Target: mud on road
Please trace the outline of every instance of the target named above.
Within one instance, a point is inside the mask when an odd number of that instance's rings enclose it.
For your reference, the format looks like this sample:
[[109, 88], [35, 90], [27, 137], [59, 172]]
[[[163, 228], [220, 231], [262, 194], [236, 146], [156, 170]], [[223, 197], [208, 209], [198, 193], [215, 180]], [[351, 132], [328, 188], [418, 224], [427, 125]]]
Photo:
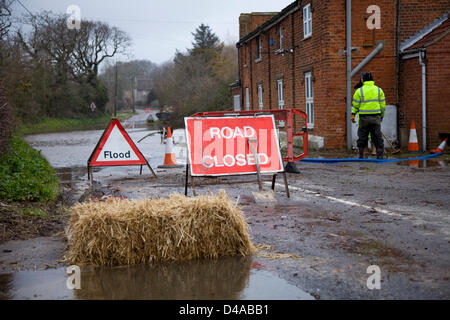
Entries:
[[[276, 185], [277, 201], [269, 203], [256, 203], [251, 191], [258, 191], [254, 177], [248, 176], [251, 183], [228, 184], [233, 180], [243, 178], [203, 178], [204, 186], [196, 186], [197, 193], [216, 192], [220, 189], [224, 189], [239, 202], [251, 228], [251, 234], [255, 243], [270, 245], [276, 252], [296, 255], [302, 259], [269, 259], [259, 257], [255, 258], [261, 268], [272, 272], [316, 297], [322, 299], [450, 299], [449, 271], [450, 267], [450, 218], [448, 214], [450, 206], [449, 168], [438, 166], [418, 168], [392, 164], [379, 164], [355, 163], [342, 165], [300, 164], [301, 174], [288, 174], [291, 194], [291, 200], [286, 198], [281, 177]], [[93, 190], [102, 194], [121, 195], [129, 198], [152, 197], [163, 197], [175, 192], [184, 193], [185, 168], [177, 169], [157, 170], [158, 180], [151, 179], [149, 175], [121, 177], [110, 172], [100, 175]], [[368, 290], [366, 283], [368, 277], [367, 268], [372, 264], [381, 268], [381, 290]], [[270, 183], [265, 183], [265, 189], [270, 189]]]
[[[236, 266], [244, 265], [252, 270], [262, 270], [319, 299], [450, 299], [449, 275], [450, 265], [450, 168], [447, 163], [428, 161], [427, 166], [410, 167], [404, 163], [349, 163], [332, 165], [304, 163], [298, 164], [301, 174], [288, 174], [291, 198], [286, 198], [282, 176], [276, 179], [276, 202], [256, 203], [252, 191], [259, 191], [254, 176], [209, 178], [197, 179], [196, 183], [202, 181], [205, 185], [195, 187], [198, 194], [224, 190], [239, 203], [248, 222], [253, 241], [270, 252], [252, 258], [250, 263], [237, 262]], [[106, 196], [123, 196], [128, 198], [165, 197], [174, 192], [184, 193], [185, 169], [157, 169], [157, 164], [162, 164], [164, 147], [157, 135], [144, 141], [143, 152], [152, 156], [149, 161], [159, 178], [154, 180], [149, 171], [144, 169], [143, 175], [139, 175], [139, 167], [114, 167], [95, 169], [93, 186], [87, 179], [85, 162], [101, 132], [91, 131], [80, 135], [66, 134], [33, 136], [28, 139], [32, 146], [42, 151], [59, 173], [62, 190], [75, 201]], [[42, 270], [61, 267], [66, 243], [64, 237], [58, 236], [4, 243], [0, 247], [0, 273], [9, 273], [21, 270]], [[378, 265], [381, 271], [381, 290], [368, 290], [366, 283], [369, 276], [366, 269], [371, 265]], [[68, 153], [61, 151], [60, 143], [55, 144], [61, 137], [70, 142]], [[140, 139], [146, 132], [138, 128], [130, 133], [133, 139]], [[248, 183], [229, 184], [237, 179], [253, 181]], [[268, 191], [271, 185], [268, 181], [263, 188]], [[180, 153], [179, 162], [187, 155]], [[215, 297], [201, 294], [204, 299]], [[293, 300], [304, 295], [293, 295]], [[88, 279], [96, 278], [89, 273]], [[243, 296], [232, 294], [236, 299]], [[213, 283], [220, 282], [218, 277]], [[60, 297], [70, 298], [64, 294]]]
[[[449, 273], [450, 267], [450, 226], [448, 212], [450, 207], [449, 184], [450, 172], [448, 167], [413, 168], [388, 164], [355, 164], [338, 165], [300, 164], [301, 174], [287, 174], [292, 198], [287, 200], [281, 176], [276, 185], [276, 202], [256, 203], [252, 191], [259, 190], [253, 176], [242, 178], [254, 182], [234, 184], [228, 183], [238, 178], [203, 178], [204, 186], [197, 185], [196, 190], [199, 194], [224, 190], [239, 203], [249, 224], [252, 238], [255, 243], [269, 247], [272, 253], [289, 254], [297, 258], [272, 259], [263, 255], [253, 257], [252, 266], [271, 273], [319, 299], [450, 299]], [[153, 179], [149, 173], [139, 176], [139, 168], [106, 168], [96, 172], [94, 184], [90, 187], [81, 168], [76, 169], [72, 184], [65, 182], [66, 191], [70, 190], [82, 201], [90, 197], [100, 198], [104, 196], [124, 196], [130, 198], [163, 197], [175, 192], [184, 193], [185, 169], [155, 169], [159, 179]], [[65, 243], [63, 238], [46, 241], [42, 238], [32, 242], [6, 243], [0, 247], [0, 260], [9, 263], [3, 265], [2, 272], [24, 270], [41, 270], [59, 265], [64, 253]], [[378, 265], [381, 270], [381, 290], [369, 290], [365, 284], [369, 275], [366, 271], [369, 265]], [[13, 252], [24, 252], [11, 259]], [[268, 190], [271, 183], [265, 183], [264, 188]]]

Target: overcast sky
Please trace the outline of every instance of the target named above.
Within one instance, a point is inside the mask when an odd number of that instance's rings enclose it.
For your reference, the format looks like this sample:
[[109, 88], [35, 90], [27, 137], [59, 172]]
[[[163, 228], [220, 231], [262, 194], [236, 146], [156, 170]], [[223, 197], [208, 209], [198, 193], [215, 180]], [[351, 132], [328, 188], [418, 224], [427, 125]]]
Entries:
[[[216, 34], [220, 37], [222, 41], [235, 43], [238, 39], [239, 27], [238, 20], [240, 13], [249, 12], [280, 11], [294, 0], [160, 0], [156, 1], [152, 0], [20, 0], [33, 14], [42, 10], [49, 10], [59, 13], [65, 13], [69, 5], [79, 5], [83, 19], [91, 19], [104, 21], [125, 31], [131, 36], [133, 43], [131, 50], [132, 54], [131, 58], [140, 59], [146, 59], [156, 63], [160, 63], [172, 59], [176, 49], [183, 51], [191, 47], [192, 37], [191, 33], [202, 23], [208, 24]], [[12, 7], [18, 12], [25, 12], [16, 0]]]

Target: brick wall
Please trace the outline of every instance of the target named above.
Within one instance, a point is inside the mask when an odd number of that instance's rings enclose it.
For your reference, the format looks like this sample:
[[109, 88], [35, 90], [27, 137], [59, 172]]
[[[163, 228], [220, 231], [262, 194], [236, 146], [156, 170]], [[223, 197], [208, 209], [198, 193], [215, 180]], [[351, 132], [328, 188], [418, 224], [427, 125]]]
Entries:
[[[311, 134], [325, 137], [324, 145], [328, 149], [342, 149], [346, 147], [346, 56], [344, 51], [346, 47], [346, 22], [345, 1], [303, 0], [299, 10], [287, 15], [284, 19], [261, 35], [262, 55], [261, 61], [256, 61], [257, 39], [250, 40], [238, 49], [241, 60], [242, 105], [245, 109], [245, 88], [249, 88], [251, 108], [258, 109], [258, 84], [263, 84], [263, 100], [265, 109], [278, 108], [278, 100], [277, 79], [283, 79], [284, 97], [285, 108], [296, 108], [306, 112], [304, 72], [311, 72], [313, 77], [314, 99], [314, 128], [309, 130]], [[416, 32], [425, 25], [430, 23], [443, 12], [444, 1], [435, 1], [437, 5], [431, 5], [431, 12], [423, 12], [427, 2], [423, 5], [413, 6], [419, 1], [407, 0], [399, 0], [399, 6], [408, 12], [400, 12], [397, 20], [397, 2], [392, 0], [379, 0], [376, 4], [381, 8], [381, 30], [369, 30], [366, 25], [369, 15], [365, 10], [374, 3], [368, 0], [352, 1], [352, 46], [359, 49], [352, 51], [352, 68], [356, 67], [365, 57], [373, 51], [380, 40], [385, 44], [384, 50], [360, 71], [371, 71], [374, 76], [376, 84], [382, 88], [385, 93], [388, 104], [398, 105], [398, 42], [396, 28], [401, 26], [402, 38], [407, 37], [411, 28]], [[310, 3], [312, 7], [312, 37], [304, 39], [302, 7]], [[279, 34], [280, 26], [283, 30], [283, 52], [279, 53]], [[300, 120], [296, 124], [296, 131], [304, 125]], [[360, 80], [357, 75], [352, 82], [352, 86]], [[415, 15], [424, 20], [415, 19]], [[272, 38], [273, 45], [269, 45]]]
[[[427, 150], [437, 148], [441, 141], [438, 135], [439, 132], [450, 133], [450, 101], [448, 98], [449, 92], [447, 84], [450, 78], [450, 35], [447, 35], [444, 39], [428, 47], [426, 52], [427, 76]], [[400, 110], [403, 122], [402, 125], [409, 129], [411, 121], [415, 121], [419, 144], [421, 151], [423, 142], [422, 135], [422, 83], [421, 68], [418, 57], [402, 61], [400, 69], [400, 83], [399, 90]]]
[[404, 41], [444, 14], [446, 12], [450, 11], [450, 0], [399, 0], [399, 38], [400, 42]]
[[258, 13], [257, 12], [253, 13], [244, 13], [240, 15], [239, 20], [239, 28], [240, 38], [251, 32], [278, 13], [276, 12], [262, 12]]

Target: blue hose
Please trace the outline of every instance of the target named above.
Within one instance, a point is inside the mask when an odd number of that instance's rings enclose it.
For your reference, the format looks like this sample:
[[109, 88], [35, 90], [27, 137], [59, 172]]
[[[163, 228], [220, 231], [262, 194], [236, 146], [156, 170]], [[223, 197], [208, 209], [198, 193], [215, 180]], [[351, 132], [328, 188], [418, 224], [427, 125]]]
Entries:
[[299, 162], [320, 163], [328, 163], [349, 162], [369, 162], [378, 163], [395, 162], [413, 160], [425, 160], [430, 159], [442, 154], [442, 152], [438, 153], [417, 157], [401, 159], [360, 159], [356, 158], [338, 159], [319, 159], [305, 158], [299, 161]]

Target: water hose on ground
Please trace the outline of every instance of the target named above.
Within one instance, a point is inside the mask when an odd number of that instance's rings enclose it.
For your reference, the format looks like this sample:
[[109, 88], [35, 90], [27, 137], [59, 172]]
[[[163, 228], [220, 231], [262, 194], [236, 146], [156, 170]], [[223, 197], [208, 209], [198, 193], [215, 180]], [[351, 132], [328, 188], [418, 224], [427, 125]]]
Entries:
[[426, 160], [431, 159], [444, 153], [441, 152], [437, 153], [418, 157], [407, 158], [401, 159], [360, 159], [356, 158], [336, 159], [319, 159], [305, 158], [297, 162], [319, 163], [327, 163], [350, 162], [366, 162], [379, 163], [396, 162], [414, 160]]

